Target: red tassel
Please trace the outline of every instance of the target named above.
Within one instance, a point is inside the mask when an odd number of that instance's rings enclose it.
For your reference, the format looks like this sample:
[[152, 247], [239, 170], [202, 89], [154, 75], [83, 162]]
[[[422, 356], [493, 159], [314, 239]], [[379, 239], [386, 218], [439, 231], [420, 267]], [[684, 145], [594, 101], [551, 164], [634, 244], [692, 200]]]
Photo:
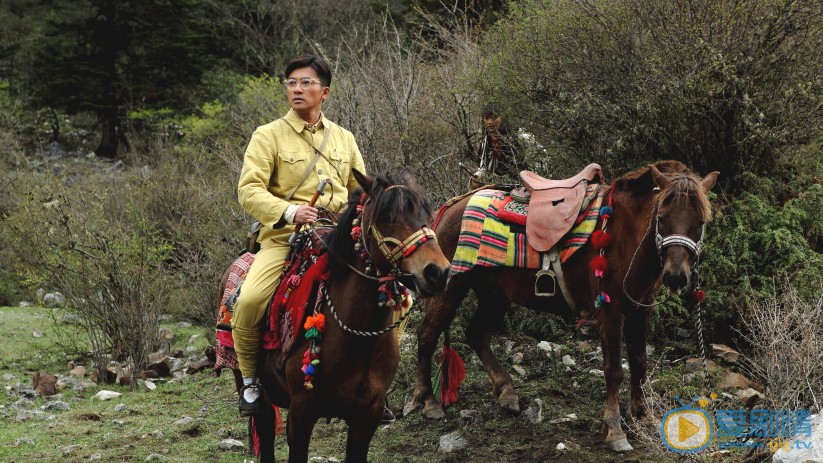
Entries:
[[593, 271], [599, 271], [605, 274], [608, 270], [608, 262], [606, 258], [602, 255], [597, 255], [590, 261], [589, 266]]
[[611, 243], [611, 236], [601, 230], [597, 230], [592, 233], [591, 237], [591, 241], [594, 248], [598, 250], [605, 249], [609, 247]]
[[464, 381], [466, 372], [464, 363], [457, 351], [448, 346], [444, 345], [441, 355], [441, 389], [440, 393], [441, 399], [441, 404], [445, 407], [458, 403], [458, 389], [460, 385]]
[[698, 289], [691, 292], [691, 298], [694, 303], [701, 303], [705, 298], [705, 291], [701, 289]]

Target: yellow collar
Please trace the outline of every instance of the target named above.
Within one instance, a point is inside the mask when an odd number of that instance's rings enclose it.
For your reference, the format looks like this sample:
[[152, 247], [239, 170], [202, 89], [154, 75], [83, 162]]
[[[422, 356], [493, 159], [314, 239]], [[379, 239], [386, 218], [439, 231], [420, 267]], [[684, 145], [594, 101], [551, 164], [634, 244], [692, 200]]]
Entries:
[[298, 133], [300, 133], [305, 130], [311, 130], [312, 128], [319, 129], [328, 126], [329, 122], [321, 111], [320, 120], [315, 124], [309, 124], [297, 115], [291, 108], [284, 118], [289, 125]]

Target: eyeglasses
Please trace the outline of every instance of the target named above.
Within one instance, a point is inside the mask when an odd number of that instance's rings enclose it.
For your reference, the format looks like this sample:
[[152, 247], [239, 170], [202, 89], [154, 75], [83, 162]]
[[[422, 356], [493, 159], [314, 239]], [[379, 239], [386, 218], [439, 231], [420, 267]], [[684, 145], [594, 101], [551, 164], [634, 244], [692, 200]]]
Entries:
[[316, 84], [323, 86], [321, 82], [311, 78], [294, 79], [292, 78], [283, 81], [283, 85], [288, 89], [293, 90], [297, 88], [298, 86], [302, 89], [308, 89], [311, 85]]

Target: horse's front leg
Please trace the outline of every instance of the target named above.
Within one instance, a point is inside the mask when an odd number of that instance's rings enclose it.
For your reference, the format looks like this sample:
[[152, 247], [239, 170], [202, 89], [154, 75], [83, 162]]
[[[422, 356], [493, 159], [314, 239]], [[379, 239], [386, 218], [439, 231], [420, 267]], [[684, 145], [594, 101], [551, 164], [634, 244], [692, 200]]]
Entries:
[[348, 422], [349, 426], [347, 438], [346, 453], [346, 463], [367, 463], [369, 446], [372, 439], [378, 427], [384, 404], [382, 395], [374, 408], [367, 413], [363, 419], [352, 420]]
[[605, 444], [615, 451], [621, 452], [633, 450], [627, 439], [626, 435], [622, 429], [619, 402], [619, 388], [624, 376], [621, 363], [621, 340], [623, 329], [624, 318], [618, 305], [613, 303], [599, 309], [604, 311], [600, 319], [600, 335], [604, 361], [604, 369], [607, 395], [603, 421], [603, 434]]
[[627, 348], [630, 371], [631, 391], [631, 412], [633, 417], [645, 425], [649, 425], [653, 422], [647, 411], [642, 389], [647, 379], [647, 362], [646, 343], [651, 311], [647, 309], [638, 309], [638, 313], [626, 318], [624, 325], [624, 332]]
[[452, 278], [449, 283], [445, 292], [427, 299], [425, 316], [417, 331], [418, 339], [417, 377], [416, 386], [409, 401], [405, 406], [403, 411], [404, 415], [422, 406], [420, 414], [428, 418], [441, 420], [445, 415], [440, 403], [434, 398], [431, 375], [432, 369], [432, 359], [440, 336], [451, 324], [455, 316], [460, 302], [468, 290], [463, 274]]
[[493, 383], [493, 396], [504, 409], [514, 412], [520, 411], [517, 395], [514, 390], [512, 377], [500, 363], [489, 345], [493, 329], [500, 326], [509, 307], [509, 301], [503, 294], [487, 286], [482, 288], [475, 288], [478, 300], [478, 307], [468, 327], [466, 335], [469, 346], [475, 351], [488, 373]]
[[274, 453], [275, 439], [274, 433], [275, 429], [275, 415], [273, 410], [267, 413], [249, 418], [251, 431], [257, 434], [257, 438], [259, 443], [259, 463], [275, 463]]
[[292, 398], [288, 412], [287, 425], [287, 438], [289, 449], [289, 463], [306, 463], [308, 460], [308, 454], [309, 444], [314, 426], [318, 418], [313, 409], [305, 400]]

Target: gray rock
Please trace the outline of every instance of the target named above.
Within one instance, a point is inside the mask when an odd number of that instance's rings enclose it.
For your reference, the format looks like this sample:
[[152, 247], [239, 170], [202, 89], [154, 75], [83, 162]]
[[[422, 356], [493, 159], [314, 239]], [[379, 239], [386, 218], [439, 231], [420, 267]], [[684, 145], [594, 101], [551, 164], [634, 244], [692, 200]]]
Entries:
[[61, 323], [71, 325], [77, 325], [81, 323], [81, 316], [75, 313], [64, 313], [61, 319]]
[[468, 445], [468, 442], [461, 436], [459, 432], [456, 431], [449, 434], [441, 436], [439, 440], [439, 446], [438, 450], [441, 452], [448, 453], [463, 449]]
[[535, 398], [526, 410], [522, 413], [522, 417], [526, 420], [533, 424], [538, 424], [543, 421], [542, 410], [542, 400], [538, 398]]
[[45, 307], [49, 308], [54, 307], [57, 305], [56, 300], [54, 293], [48, 293], [44, 295], [43, 299], [43, 303]]
[[68, 446], [58, 447], [59, 450], [64, 454], [69, 454], [77, 450], [82, 448], [82, 446], [78, 444], [74, 444]]
[[115, 411], [121, 412], [127, 409], [127, 407], [125, 404], [121, 403], [118, 403], [114, 408]]
[[518, 352], [512, 355], [512, 363], [516, 365], [522, 363], [524, 357], [523, 353], [519, 352]]
[[482, 420], [482, 416], [481, 411], [469, 409], [459, 411], [459, 416], [466, 421], [478, 422]]
[[172, 372], [176, 372], [185, 368], [186, 368], [186, 364], [185, 363], [182, 359], [178, 358], [171, 358], [169, 359], [170, 365], [170, 369]]
[[61, 293], [59, 292], [55, 292], [54, 295], [55, 302], [57, 306], [62, 306], [64, 305], [66, 300], [65, 296]]
[[28, 437], [22, 437], [17, 439], [16, 439], [13, 445], [13, 447], [17, 447], [22, 444], [34, 445], [34, 443], [35, 443], [33, 439]]
[[151, 454], [146, 457], [145, 461], [168, 461], [167, 457], [161, 454]]
[[116, 419], [111, 421], [111, 423], [116, 426], [122, 426], [126, 424], [127, 423], [123, 420]]
[[688, 330], [681, 328], [677, 328], [676, 332], [676, 336], [680, 338], [690, 338], [692, 334], [692, 332]]
[[6, 373], [2, 375], [2, 377], [3, 381], [7, 381], [7, 382], [16, 380], [17, 379], [15, 375], [7, 373]]
[[513, 369], [520, 375], [522, 376], [526, 376], [526, 370], [520, 365], [513, 365]]
[[189, 416], [185, 416], [180, 419], [176, 421], [172, 424], [182, 426], [188, 425], [194, 422], [196, 420], [195, 419]]
[[99, 453], [94, 453], [84, 460], [88, 462], [94, 461], [98, 461], [102, 459], [102, 455]]
[[574, 359], [569, 355], [564, 355], [561, 360], [563, 364], [570, 367], [576, 365], [576, 363]]
[[221, 440], [218, 446], [221, 450], [233, 450], [242, 449], [245, 447], [243, 442], [238, 440], [229, 438]]
[[188, 328], [192, 326], [192, 325], [190, 322], [182, 321], [178, 323], [177, 324], [176, 326], [180, 328]]
[[31, 307], [33, 304], [31, 302], [27, 301], [20, 301], [18, 305], [19, 307], [24, 308]]
[[36, 291], [36, 298], [38, 301], [42, 301], [43, 300], [46, 293], [46, 291], [42, 288], [38, 288]]
[[95, 394], [94, 397], [101, 401], [108, 400], [115, 398], [120, 397], [122, 394], [118, 392], [107, 390], [102, 390]]
[[42, 407], [45, 410], [60, 410], [64, 411], [66, 410], [70, 410], [70, 407], [68, 403], [61, 401], [51, 401], [47, 403]]

